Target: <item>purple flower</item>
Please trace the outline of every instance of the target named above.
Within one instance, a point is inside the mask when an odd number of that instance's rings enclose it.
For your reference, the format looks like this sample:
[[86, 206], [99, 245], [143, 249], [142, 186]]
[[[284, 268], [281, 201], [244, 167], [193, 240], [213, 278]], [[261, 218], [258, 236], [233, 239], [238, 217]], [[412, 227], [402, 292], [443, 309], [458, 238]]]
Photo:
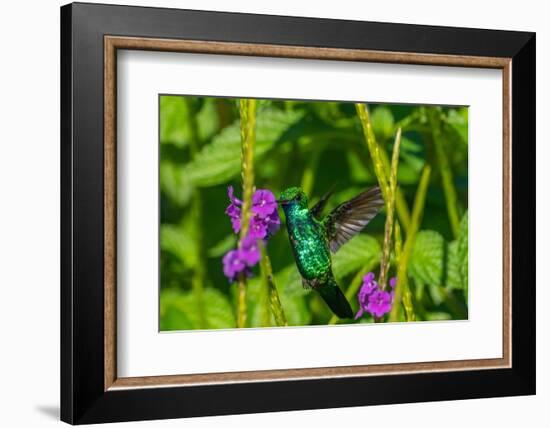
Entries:
[[265, 217], [264, 221], [266, 222], [269, 236], [273, 235], [279, 230], [281, 223], [277, 210], [275, 210], [275, 211], [266, 217]]
[[[280, 219], [277, 210], [277, 203], [275, 197], [271, 191], [264, 189], [259, 189], [253, 194], [252, 201], [250, 227], [251, 234], [255, 237], [261, 239], [267, 238], [277, 232], [280, 227]], [[225, 212], [229, 216], [234, 233], [238, 233], [241, 228], [241, 213], [242, 201], [234, 196], [234, 190], [232, 186], [228, 186], [228, 195], [230, 203]]]
[[246, 270], [246, 263], [242, 260], [240, 250], [230, 250], [223, 258], [223, 270], [224, 274], [230, 281], [234, 281], [238, 275]]
[[228, 186], [228, 196], [231, 202], [231, 204], [238, 205], [242, 205], [242, 201], [234, 197], [234, 191], [233, 186]]
[[242, 205], [242, 201], [241, 201], [235, 197], [234, 198], [233, 187], [229, 185], [228, 190], [228, 196], [230, 200], [230, 204], [227, 208], [225, 212], [230, 218], [230, 219], [234, 233], [238, 233], [240, 231], [241, 225], [240, 219], [241, 215], [241, 210], [240, 205]]
[[259, 262], [260, 258], [260, 252], [257, 244], [257, 240], [249, 234], [242, 242], [240, 247], [238, 251], [240, 252], [239, 257], [247, 266], [251, 267], [255, 265]]
[[374, 273], [370, 272], [363, 277], [363, 283], [358, 293], [359, 309], [355, 317], [355, 320], [359, 318], [363, 315], [365, 311], [368, 311], [369, 297], [375, 290], [378, 290], [378, 285], [375, 279]]
[[249, 232], [250, 236], [259, 239], [263, 239], [267, 237], [268, 231], [268, 227], [265, 221], [257, 216], [253, 216], [250, 221], [249, 228]]
[[241, 209], [237, 206], [233, 204], [230, 204], [227, 208], [225, 212], [230, 218], [240, 218], [241, 213]]
[[231, 218], [231, 223], [234, 233], [238, 233], [239, 232], [241, 227], [240, 218]]
[[[251, 215], [249, 225], [248, 234], [245, 239], [241, 242], [238, 249], [229, 251], [223, 258], [223, 270], [225, 275], [230, 281], [234, 281], [241, 272], [250, 275], [252, 266], [256, 265], [259, 261], [261, 256], [258, 247], [257, 239], [262, 239], [267, 240], [272, 235], [277, 232], [280, 227], [281, 222], [277, 210], [277, 203], [275, 197], [271, 191], [263, 189], [259, 189], [253, 195], [252, 200]], [[242, 206], [243, 202], [234, 196], [234, 190], [232, 186], [228, 186], [227, 192], [230, 203], [225, 212], [229, 216], [233, 230], [236, 234], [241, 231], [241, 224]]]
[[368, 298], [369, 302], [367, 306], [367, 311], [377, 318], [379, 318], [390, 311], [392, 306], [392, 297], [391, 293], [385, 291], [379, 290], [375, 290]]
[[363, 283], [357, 295], [359, 304], [359, 309], [354, 319], [358, 319], [366, 312], [377, 318], [381, 317], [385, 314], [390, 311], [393, 303], [394, 293], [394, 289], [396, 285], [396, 278], [394, 277], [389, 280], [389, 284], [391, 288], [391, 292], [387, 292], [380, 289], [373, 272], [370, 272], [363, 277]]
[[277, 208], [277, 204], [276, 199], [274, 195], [271, 191], [264, 189], [257, 189], [252, 198], [252, 212], [256, 213], [260, 218], [264, 218], [275, 212]]

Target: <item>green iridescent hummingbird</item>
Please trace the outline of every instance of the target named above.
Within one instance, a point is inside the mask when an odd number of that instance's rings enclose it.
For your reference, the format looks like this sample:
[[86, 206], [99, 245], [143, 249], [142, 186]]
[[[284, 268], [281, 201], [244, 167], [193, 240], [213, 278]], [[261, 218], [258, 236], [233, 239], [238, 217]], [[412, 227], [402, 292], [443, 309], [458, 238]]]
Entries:
[[307, 197], [300, 187], [291, 187], [282, 192], [278, 201], [281, 205], [285, 214], [288, 234], [297, 267], [301, 275], [304, 287], [311, 288], [318, 292], [334, 314], [341, 318], [352, 318], [353, 314], [349, 303], [337, 284], [332, 272], [331, 252], [335, 253], [339, 248], [362, 230], [375, 216], [384, 204], [380, 189], [376, 186], [361, 193], [350, 200], [339, 205], [329, 213], [326, 217], [322, 218], [322, 211], [332, 192], [328, 192], [317, 204], [309, 209]]

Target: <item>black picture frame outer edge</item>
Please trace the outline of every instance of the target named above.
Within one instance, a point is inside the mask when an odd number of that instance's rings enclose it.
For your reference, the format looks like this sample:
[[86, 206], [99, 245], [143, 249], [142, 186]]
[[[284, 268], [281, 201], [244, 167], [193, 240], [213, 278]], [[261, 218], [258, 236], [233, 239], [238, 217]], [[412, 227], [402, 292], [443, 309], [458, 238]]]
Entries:
[[[535, 37], [534, 33], [455, 29], [397, 24], [345, 22], [353, 30], [347, 31], [343, 21], [277, 17], [103, 5], [74, 4], [61, 7], [61, 421], [76, 424], [292, 410], [535, 394], [535, 367]], [[124, 35], [136, 35], [141, 29], [135, 22], [146, 22], [145, 36], [156, 37], [155, 26], [162, 22], [168, 23], [163, 36], [178, 38], [173, 24], [183, 17], [190, 23], [189, 38], [260, 43], [264, 36], [258, 27], [266, 28], [280, 22], [297, 44], [311, 44], [319, 27], [325, 24], [341, 30], [328, 42], [324, 33], [319, 46], [352, 47], [344, 42], [362, 25], [378, 31], [398, 30], [389, 43], [402, 43], [404, 33], [413, 28], [421, 35], [436, 31], [439, 36], [432, 53], [493, 55], [513, 58], [512, 107], [512, 158], [514, 173], [512, 199], [513, 205], [522, 209], [512, 211], [513, 237], [521, 237], [513, 247], [513, 284], [521, 283], [522, 287], [512, 287], [513, 347], [513, 368], [507, 369], [368, 377], [368, 388], [364, 378], [321, 379], [188, 387], [103, 391], [103, 290], [97, 290], [97, 284], [102, 284], [103, 267], [103, 151], [102, 146], [103, 128], [103, 70], [97, 67], [102, 58], [102, 32]], [[201, 26], [201, 21], [213, 19], [222, 25], [212, 31], [219, 36], [208, 38]], [[250, 35], [239, 24], [240, 34], [222, 23], [228, 19], [242, 23], [262, 21], [252, 25]], [[454, 52], [450, 40], [469, 35], [470, 40]], [[424, 51], [429, 50], [430, 42], [420, 36]], [[270, 42], [292, 44], [282, 36]], [[304, 35], [294, 31], [297, 24], [303, 25]], [[149, 13], [153, 19], [144, 21], [144, 13]], [[421, 389], [421, 384], [430, 384], [430, 389]], [[376, 46], [362, 46], [376, 51]], [[480, 33], [491, 40], [480, 39]], [[86, 55], [75, 55], [87, 49]]]
[[72, 347], [73, 337], [72, 321], [73, 317], [72, 262], [72, 123], [72, 102], [73, 98], [72, 87], [72, 9], [71, 5], [60, 8], [60, 133], [61, 137], [60, 152], [60, 234], [60, 276], [61, 280], [60, 305], [60, 404], [60, 420], [70, 423], [75, 423], [74, 415], [73, 366], [73, 351]]
[[511, 125], [512, 131], [511, 141], [512, 155], [512, 326], [512, 359], [513, 367], [532, 394], [536, 394], [536, 183], [536, 36], [533, 32], [531, 37], [513, 57], [512, 64], [512, 121]]

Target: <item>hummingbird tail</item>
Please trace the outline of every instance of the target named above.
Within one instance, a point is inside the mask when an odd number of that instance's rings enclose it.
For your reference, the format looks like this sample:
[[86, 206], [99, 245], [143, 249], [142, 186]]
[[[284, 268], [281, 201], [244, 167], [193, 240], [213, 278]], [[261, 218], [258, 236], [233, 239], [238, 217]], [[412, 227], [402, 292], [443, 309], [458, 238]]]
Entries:
[[340, 289], [332, 275], [326, 283], [319, 285], [315, 288], [332, 311], [336, 315], [340, 318], [353, 318], [353, 313], [351, 307], [345, 296]]

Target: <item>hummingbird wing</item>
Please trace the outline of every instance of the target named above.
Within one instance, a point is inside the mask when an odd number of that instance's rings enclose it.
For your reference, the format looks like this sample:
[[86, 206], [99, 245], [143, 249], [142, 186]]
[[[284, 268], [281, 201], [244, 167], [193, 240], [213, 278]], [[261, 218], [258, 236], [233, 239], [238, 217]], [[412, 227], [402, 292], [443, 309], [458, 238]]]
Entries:
[[334, 185], [330, 190], [325, 193], [320, 199], [310, 210], [311, 214], [316, 218], [320, 220], [322, 212], [332, 194], [333, 194], [334, 190]]
[[350, 200], [343, 203], [336, 207], [323, 221], [329, 242], [331, 251], [334, 253], [345, 243], [361, 231], [375, 216], [384, 204], [379, 186], [375, 186], [361, 193]]

